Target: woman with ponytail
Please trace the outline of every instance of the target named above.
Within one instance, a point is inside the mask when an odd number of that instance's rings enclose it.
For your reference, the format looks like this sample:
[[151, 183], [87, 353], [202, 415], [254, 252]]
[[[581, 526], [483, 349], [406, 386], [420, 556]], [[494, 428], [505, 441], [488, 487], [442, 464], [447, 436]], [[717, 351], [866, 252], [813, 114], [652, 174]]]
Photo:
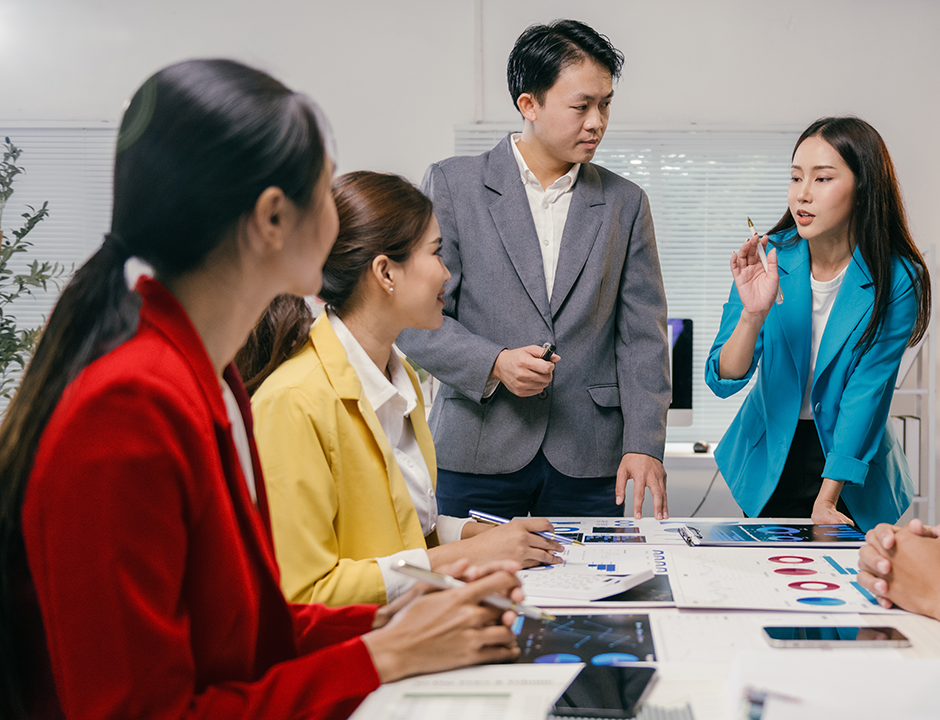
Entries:
[[[332, 163], [324, 149], [325, 126], [311, 102], [260, 72], [229, 60], [180, 62], [153, 75], [134, 95], [124, 115], [117, 144], [112, 227], [104, 242], [63, 291], [0, 430], [0, 718], [345, 718], [379, 682], [471, 663], [513, 658], [518, 651], [505, 616], [478, 603], [491, 592], [522, 596], [511, 573], [455, 566], [450, 570], [474, 581], [461, 589], [427, 594], [411, 593], [390, 607], [291, 606], [282, 596], [271, 543], [265, 487], [253, 443], [247, 395], [231, 360], [269, 303], [279, 293], [308, 294], [319, 291], [322, 265], [337, 234], [336, 209], [329, 191]], [[155, 271], [129, 291], [123, 273], [129, 257], [141, 258]]]

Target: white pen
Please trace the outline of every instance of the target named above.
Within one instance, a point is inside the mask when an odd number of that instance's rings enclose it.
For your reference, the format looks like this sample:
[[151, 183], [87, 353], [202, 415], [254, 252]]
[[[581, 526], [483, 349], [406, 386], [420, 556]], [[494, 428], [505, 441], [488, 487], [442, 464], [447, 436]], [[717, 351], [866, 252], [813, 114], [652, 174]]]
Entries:
[[[403, 560], [399, 560], [393, 569], [400, 573], [437, 587], [445, 589], [463, 587], [466, 583], [456, 578], [412, 565]], [[502, 610], [510, 610], [520, 615], [536, 620], [544, 620], [548, 621], [555, 620], [555, 616], [548, 613], [537, 607], [514, 602], [509, 598], [496, 594], [491, 594], [484, 598], [482, 602]]]
[[[471, 509], [468, 514], [473, 519], [478, 522], [496, 525], [510, 523], [509, 519], [484, 512]], [[563, 535], [559, 535], [554, 532], [540, 531], [535, 531], [532, 533], [545, 539], [563, 544], [568, 544], [582, 546], [582, 542], [578, 540], [569, 538]]]
[[[769, 272], [767, 257], [763, 245], [760, 241], [759, 236], [751, 219], [747, 218], [749, 228], [752, 234], [753, 235], [758, 237], [757, 248], [759, 259], [765, 272]], [[777, 305], [783, 303], [783, 292], [779, 285], [779, 277], [778, 280], [778, 287], [776, 301]]]

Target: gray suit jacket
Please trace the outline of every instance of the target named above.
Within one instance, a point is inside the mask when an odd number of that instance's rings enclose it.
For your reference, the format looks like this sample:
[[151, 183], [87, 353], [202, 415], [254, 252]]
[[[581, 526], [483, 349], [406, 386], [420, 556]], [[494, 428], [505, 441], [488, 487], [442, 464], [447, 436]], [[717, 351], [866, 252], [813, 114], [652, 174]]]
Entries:
[[[636, 452], [662, 459], [665, 439], [665, 414], [671, 398], [666, 339], [666, 304], [648, 199], [637, 185], [594, 164], [582, 164], [563, 234], [552, 296], [548, 298], [536, 229], [508, 136], [492, 150], [477, 157], [454, 157], [430, 166], [422, 186], [432, 199], [443, 237], [442, 256], [452, 276], [446, 288], [444, 322], [438, 331], [405, 330], [398, 339], [398, 346], [444, 384], [433, 404], [430, 419], [439, 467], [456, 472], [500, 475], [526, 466], [540, 448], [555, 469], [572, 477], [614, 476], [623, 453]], [[482, 398], [489, 374], [500, 350], [553, 341], [559, 358], [551, 385], [540, 395], [520, 399], [501, 386], [489, 400]]]

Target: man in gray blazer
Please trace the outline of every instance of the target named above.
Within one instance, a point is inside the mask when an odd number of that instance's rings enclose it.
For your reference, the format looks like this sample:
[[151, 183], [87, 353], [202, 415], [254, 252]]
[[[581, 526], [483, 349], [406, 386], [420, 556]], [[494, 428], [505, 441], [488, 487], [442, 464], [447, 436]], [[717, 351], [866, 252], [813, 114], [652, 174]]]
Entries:
[[[453, 276], [446, 286], [444, 322], [440, 330], [405, 330], [397, 345], [443, 383], [430, 415], [438, 462], [437, 498], [442, 513], [463, 517], [471, 508], [509, 517], [523, 515], [620, 515], [627, 481], [634, 479], [633, 516], [640, 517], [646, 487], [651, 490], [656, 518], [668, 517], [663, 459], [666, 411], [671, 398], [666, 337], [666, 304], [648, 199], [634, 183], [590, 163], [607, 126], [613, 79], [619, 77], [623, 57], [606, 38], [582, 23], [567, 20], [528, 28], [516, 43], [509, 60], [509, 89], [524, 121], [522, 133], [505, 137], [494, 149], [476, 157], [454, 157], [431, 166], [423, 181], [441, 228], [443, 260]], [[552, 343], [557, 353], [543, 360], [543, 343]]]

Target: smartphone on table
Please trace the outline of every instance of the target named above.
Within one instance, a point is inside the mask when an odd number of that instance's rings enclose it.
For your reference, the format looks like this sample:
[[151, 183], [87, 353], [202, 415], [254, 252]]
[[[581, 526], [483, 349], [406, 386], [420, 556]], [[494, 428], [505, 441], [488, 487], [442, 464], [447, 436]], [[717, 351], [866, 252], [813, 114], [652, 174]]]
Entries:
[[772, 647], [817, 648], [901, 647], [910, 647], [910, 642], [907, 637], [895, 628], [886, 626], [876, 627], [842, 626], [764, 626], [763, 631], [766, 640]]
[[602, 666], [586, 665], [575, 678], [558, 700], [549, 714], [556, 717], [592, 718], [613, 718], [626, 719], [635, 717], [637, 708], [650, 690], [655, 668], [646, 666]]

